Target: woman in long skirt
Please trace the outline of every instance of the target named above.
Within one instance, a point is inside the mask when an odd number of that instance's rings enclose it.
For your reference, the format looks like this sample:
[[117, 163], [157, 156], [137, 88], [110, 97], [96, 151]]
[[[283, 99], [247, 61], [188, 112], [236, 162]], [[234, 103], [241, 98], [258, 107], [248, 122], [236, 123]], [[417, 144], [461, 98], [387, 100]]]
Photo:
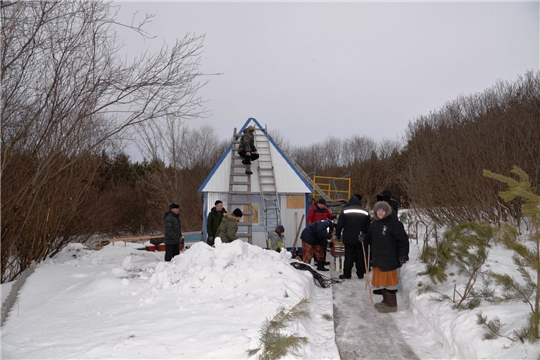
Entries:
[[409, 239], [403, 225], [397, 218], [397, 216], [392, 216], [392, 209], [388, 203], [382, 201], [375, 203], [374, 210], [374, 220], [370, 226], [366, 238], [366, 242], [371, 245], [373, 270], [372, 279], [372, 286], [382, 288], [383, 301], [374, 305], [380, 313], [397, 312], [397, 300], [396, 295], [398, 283], [398, 278], [397, 269], [406, 262], [408, 261], [409, 245]]

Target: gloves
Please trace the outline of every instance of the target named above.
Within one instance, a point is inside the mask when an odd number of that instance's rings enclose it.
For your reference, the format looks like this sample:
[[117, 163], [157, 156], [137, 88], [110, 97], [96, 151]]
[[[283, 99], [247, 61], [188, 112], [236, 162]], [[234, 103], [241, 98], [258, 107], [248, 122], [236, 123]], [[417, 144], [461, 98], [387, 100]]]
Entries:
[[408, 260], [405, 258], [401, 258], [399, 259], [400, 265], [400, 266], [404, 265]]

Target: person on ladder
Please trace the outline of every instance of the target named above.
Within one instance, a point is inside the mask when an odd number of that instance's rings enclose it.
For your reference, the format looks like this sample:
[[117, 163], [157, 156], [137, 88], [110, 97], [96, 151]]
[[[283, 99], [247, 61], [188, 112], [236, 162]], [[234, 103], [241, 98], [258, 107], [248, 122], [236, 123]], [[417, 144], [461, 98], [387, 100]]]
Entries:
[[254, 143], [254, 126], [250, 125], [243, 131], [244, 135], [241, 137], [240, 144], [238, 149], [238, 153], [243, 159], [241, 163], [245, 165], [246, 171], [244, 172], [248, 175], [254, 174], [251, 170], [251, 162], [259, 158], [257, 150]]

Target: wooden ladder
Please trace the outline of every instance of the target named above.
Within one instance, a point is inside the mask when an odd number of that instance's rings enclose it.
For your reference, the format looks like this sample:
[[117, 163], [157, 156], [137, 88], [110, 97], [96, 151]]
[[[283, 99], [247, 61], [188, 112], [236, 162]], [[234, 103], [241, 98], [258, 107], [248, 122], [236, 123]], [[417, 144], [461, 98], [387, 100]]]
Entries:
[[237, 130], [235, 127], [232, 142], [230, 177], [229, 183], [228, 206], [229, 212], [231, 215], [235, 208], [239, 208], [242, 210], [243, 216], [241, 220], [238, 224], [239, 225], [237, 234], [238, 238], [245, 238], [251, 244], [253, 243], [252, 228], [252, 216], [251, 181], [251, 177], [245, 174], [245, 166], [242, 162], [242, 158], [238, 154], [238, 148], [240, 143], [240, 139], [243, 134], [237, 134]]

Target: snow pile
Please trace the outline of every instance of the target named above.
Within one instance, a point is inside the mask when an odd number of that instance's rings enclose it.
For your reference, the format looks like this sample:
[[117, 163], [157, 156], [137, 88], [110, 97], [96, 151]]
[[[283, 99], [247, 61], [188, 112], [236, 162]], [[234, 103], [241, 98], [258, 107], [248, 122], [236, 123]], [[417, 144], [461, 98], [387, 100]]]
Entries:
[[290, 253], [269, 251], [240, 241], [227, 244], [217, 241], [215, 249], [198, 242], [168, 263], [163, 261], [163, 253], [136, 250], [141, 245], [107, 246], [99, 251], [84, 250], [80, 245], [71, 245], [55, 257], [40, 265], [22, 288], [18, 300], [2, 329], [2, 357], [7, 358], [216, 358], [247, 358], [245, 351], [257, 347], [261, 322], [275, 314], [280, 306], [289, 309], [305, 297], [310, 301], [311, 318], [292, 323], [289, 331], [308, 337], [309, 342], [297, 355], [301, 358], [339, 358], [333, 331], [333, 321], [324, 315], [332, 315], [332, 290], [315, 287], [310, 273], [296, 270], [290, 264]]
[[[470, 310], [454, 310], [450, 301], [433, 301], [439, 295], [434, 293], [418, 294], [419, 284], [431, 283], [427, 275], [418, 275], [426, 270], [426, 264], [420, 260], [424, 241], [412, 240], [410, 244], [409, 262], [401, 268], [402, 290], [399, 294], [399, 312], [393, 316], [406, 339], [420, 358], [485, 359], [537, 359], [540, 353], [540, 344], [513, 342], [503, 337], [491, 340], [483, 340], [484, 329], [477, 322], [477, 314], [481, 313], [491, 319], [498, 317], [504, 325], [503, 333], [507, 334], [524, 326], [530, 310], [529, 305], [521, 302], [494, 304], [484, 301], [477, 308]], [[517, 280], [522, 278], [512, 261], [512, 252], [499, 245], [494, 245], [489, 248], [488, 258], [483, 269], [508, 274]], [[456, 290], [462, 292], [466, 285], [467, 277], [458, 275], [458, 269], [450, 266], [447, 272], [448, 280], [442, 284], [437, 284], [437, 291], [452, 298], [455, 285]], [[480, 288], [483, 281], [479, 279], [476, 288]], [[419, 237], [424, 238], [422, 232]]]

